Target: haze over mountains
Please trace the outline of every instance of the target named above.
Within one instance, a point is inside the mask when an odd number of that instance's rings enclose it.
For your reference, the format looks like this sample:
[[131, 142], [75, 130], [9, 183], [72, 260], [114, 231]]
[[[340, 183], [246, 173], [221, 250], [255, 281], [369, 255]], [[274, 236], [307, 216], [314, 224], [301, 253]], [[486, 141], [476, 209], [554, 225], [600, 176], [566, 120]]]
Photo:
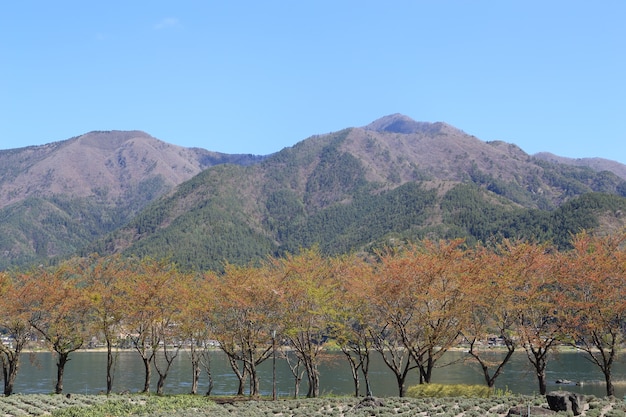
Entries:
[[[231, 155], [167, 144], [139, 131], [92, 132], [78, 137], [45, 145], [0, 151], [0, 268], [22, 266], [89, 251], [170, 257], [188, 269], [218, 268], [223, 261], [246, 262], [316, 244], [329, 254], [367, 249], [395, 239], [462, 236], [474, 241], [495, 235], [552, 239], [582, 227], [613, 229], [623, 227], [621, 212], [626, 189], [626, 166], [613, 161], [595, 158], [573, 160], [548, 154], [529, 155], [517, 146], [503, 142], [484, 142], [448, 124], [418, 122], [398, 114], [379, 119], [366, 126], [309, 138], [269, 156]], [[603, 197], [593, 194], [593, 215], [584, 210], [588, 225], [550, 224], [550, 218], [562, 213], [582, 195], [589, 205], [589, 194], [600, 192]], [[520, 219], [530, 216], [547, 223], [524, 224]], [[537, 227], [544, 230], [542, 235], [530, 232]]]

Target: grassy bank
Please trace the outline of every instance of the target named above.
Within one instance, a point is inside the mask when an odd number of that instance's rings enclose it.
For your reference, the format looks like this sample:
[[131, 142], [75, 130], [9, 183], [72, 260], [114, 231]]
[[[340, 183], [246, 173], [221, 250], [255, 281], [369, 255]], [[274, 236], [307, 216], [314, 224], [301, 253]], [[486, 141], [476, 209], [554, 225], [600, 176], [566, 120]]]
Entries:
[[[114, 417], [121, 416], [156, 417], [241, 417], [340, 416], [427, 416], [450, 417], [505, 417], [511, 407], [521, 406], [548, 407], [544, 397], [510, 396], [483, 398], [382, 398], [376, 403], [349, 397], [330, 397], [313, 399], [255, 400], [244, 398], [207, 397], [183, 395], [166, 396], [122, 395], [103, 396], [99, 395], [73, 395], [69, 398], [59, 395], [32, 394], [0, 397], [0, 416], [6, 417], [51, 415], [55, 417]], [[583, 415], [589, 417], [626, 417], [626, 404], [623, 400], [603, 398], [587, 398], [588, 405]]]

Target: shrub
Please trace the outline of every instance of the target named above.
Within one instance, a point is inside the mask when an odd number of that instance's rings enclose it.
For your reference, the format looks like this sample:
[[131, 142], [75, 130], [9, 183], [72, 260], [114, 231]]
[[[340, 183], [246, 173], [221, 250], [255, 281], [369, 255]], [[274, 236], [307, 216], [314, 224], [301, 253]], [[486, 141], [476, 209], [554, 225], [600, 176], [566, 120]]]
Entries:
[[588, 417], [599, 417], [601, 414], [601, 410], [596, 408], [597, 409], [591, 409], [587, 410], [586, 415]]
[[485, 385], [448, 384], [436, 384], [431, 383], [427, 384], [421, 384], [412, 386], [407, 389], [407, 396], [416, 398], [421, 397], [471, 397], [486, 398], [492, 395], [492, 390]]

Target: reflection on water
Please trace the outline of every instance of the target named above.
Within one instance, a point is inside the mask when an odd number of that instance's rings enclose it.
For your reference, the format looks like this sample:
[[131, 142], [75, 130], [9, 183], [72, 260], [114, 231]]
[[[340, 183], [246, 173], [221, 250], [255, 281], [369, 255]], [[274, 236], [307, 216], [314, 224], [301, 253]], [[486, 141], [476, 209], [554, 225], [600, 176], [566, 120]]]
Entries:
[[[584, 353], [569, 351], [556, 354], [550, 359], [547, 370], [548, 390], [564, 389], [585, 394], [592, 394], [600, 397], [605, 395], [603, 376], [597, 367], [587, 360]], [[63, 392], [86, 393], [104, 392], [106, 387], [106, 352], [80, 351], [70, 355], [71, 360], [66, 367]], [[51, 353], [43, 352], [34, 354], [24, 354], [15, 386], [14, 393], [53, 393], [56, 375], [55, 357]], [[484, 384], [481, 369], [461, 351], [449, 352], [440, 360], [441, 364], [433, 373], [433, 382], [448, 383]], [[538, 391], [536, 378], [524, 352], [515, 354], [496, 383], [496, 388], [509, 390], [517, 394], [534, 394]], [[341, 352], [334, 352], [327, 355], [328, 359], [321, 367], [321, 393], [353, 395], [354, 387], [348, 365]], [[129, 391], [134, 393], [143, 387], [143, 366], [137, 352], [122, 351], [118, 353], [113, 387], [115, 392]], [[230, 395], [236, 393], [237, 381], [223, 353], [215, 351], [212, 360], [212, 371], [214, 382], [213, 395]], [[378, 396], [397, 396], [397, 386], [393, 374], [388, 370], [378, 354], [374, 352], [369, 371], [374, 394]], [[182, 351], [174, 364], [166, 381], [165, 393], [188, 393], [191, 388], [191, 367], [188, 354]], [[277, 388], [280, 397], [294, 396], [293, 377], [286, 363], [279, 359], [277, 363]], [[626, 364], [617, 361], [613, 370], [617, 398], [626, 395]], [[271, 358], [260, 366], [261, 390], [264, 395], [271, 395], [272, 383], [272, 362]], [[208, 386], [207, 375], [203, 374], [200, 381], [199, 393], [205, 393]], [[416, 371], [411, 371], [407, 385], [417, 384], [418, 380]], [[559, 379], [583, 383], [564, 386], [556, 383]], [[300, 394], [306, 394], [306, 379], [302, 384]], [[156, 377], [151, 386], [156, 388]]]

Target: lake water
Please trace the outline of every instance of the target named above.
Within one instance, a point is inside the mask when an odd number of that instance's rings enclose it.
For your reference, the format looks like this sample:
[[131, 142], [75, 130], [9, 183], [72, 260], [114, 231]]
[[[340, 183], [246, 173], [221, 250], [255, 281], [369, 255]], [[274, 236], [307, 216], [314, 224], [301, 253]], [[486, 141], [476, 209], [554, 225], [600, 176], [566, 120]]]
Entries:
[[[548, 390], [562, 389], [600, 397], [606, 395], [602, 373], [580, 352], [568, 351], [553, 355], [547, 367]], [[106, 352], [80, 351], [70, 355], [71, 360], [66, 367], [64, 382], [64, 393], [104, 393], [106, 386]], [[54, 389], [56, 374], [55, 356], [50, 353], [42, 352], [33, 354], [24, 354], [14, 389], [14, 393], [51, 393]], [[448, 352], [440, 362], [450, 364], [434, 369], [432, 382], [447, 383], [484, 384], [482, 373], [472, 360], [462, 360], [468, 356], [461, 351]], [[536, 378], [524, 352], [516, 352], [504, 372], [497, 380], [496, 387], [509, 390], [517, 394], [534, 394], [538, 392]], [[353, 394], [353, 384], [349, 368], [341, 352], [331, 352], [321, 368], [321, 392], [325, 394]], [[132, 351], [119, 351], [113, 387], [114, 392], [130, 391], [135, 392], [143, 387], [143, 366], [138, 354]], [[237, 381], [223, 353], [215, 351], [212, 358], [212, 370], [214, 382], [213, 395], [230, 395], [236, 393]], [[181, 352], [167, 378], [165, 393], [189, 393], [191, 385], [191, 368], [188, 352]], [[397, 390], [395, 378], [375, 352], [369, 372], [375, 396], [397, 396]], [[293, 378], [286, 363], [277, 358], [277, 390], [280, 397], [293, 396]], [[614, 367], [614, 377], [617, 397], [626, 396], [626, 364], [619, 360]], [[272, 362], [271, 358], [260, 366], [261, 390], [264, 395], [272, 395]], [[557, 378], [584, 382], [581, 386], [556, 384]], [[207, 376], [203, 374], [200, 380], [199, 393], [205, 393], [208, 385]], [[412, 370], [407, 386], [418, 383], [417, 372]], [[306, 395], [307, 385], [304, 379], [300, 391], [301, 395]], [[156, 389], [156, 377], [151, 389]]]

